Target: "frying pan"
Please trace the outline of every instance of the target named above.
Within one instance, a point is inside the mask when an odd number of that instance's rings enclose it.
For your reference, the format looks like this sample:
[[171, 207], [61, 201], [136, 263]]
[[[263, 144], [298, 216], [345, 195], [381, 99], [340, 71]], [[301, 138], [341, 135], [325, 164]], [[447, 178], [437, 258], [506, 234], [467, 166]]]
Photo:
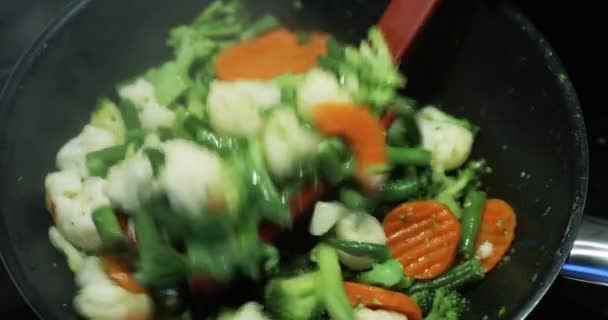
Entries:
[[[495, 318], [501, 306], [506, 306], [505, 318], [521, 319], [527, 315], [542, 297], [560, 271], [572, 248], [583, 213], [588, 177], [587, 143], [583, 120], [574, 90], [553, 51], [530, 22], [508, 3], [471, 1], [444, 1], [424, 29], [401, 66], [408, 79], [407, 94], [424, 103], [436, 103], [454, 114], [465, 116], [482, 127], [472, 157], [485, 157], [495, 170], [484, 182], [491, 196], [506, 198], [518, 212], [519, 224], [511, 260], [487, 275], [486, 280], [466, 292], [473, 302], [466, 319]], [[164, 46], [168, 28], [190, 22], [209, 1], [195, 0], [166, 1], [156, 0], [76, 1], [67, 6], [60, 17], [54, 21], [22, 58], [7, 82], [0, 99], [0, 147], [0, 246], [4, 263], [22, 294], [41, 319], [77, 319], [71, 305], [74, 292], [73, 277], [61, 256], [50, 245], [46, 234], [51, 221], [44, 208], [43, 177], [55, 167], [55, 154], [61, 145], [80, 130], [94, 107], [97, 97], [114, 95], [115, 85], [166, 59], [171, 52]], [[252, 12], [274, 12], [286, 25], [327, 30], [345, 41], [357, 41], [380, 16], [387, 1], [305, 1], [303, 11], [294, 10], [289, 0], [255, 1]], [[568, 276], [602, 281], [602, 272], [588, 267], [588, 242], [578, 242], [584, 249], [577, 251], [576, 261], [567, 265]], [[595, 221], [587, 220], [583, 226], [596, 226]]]

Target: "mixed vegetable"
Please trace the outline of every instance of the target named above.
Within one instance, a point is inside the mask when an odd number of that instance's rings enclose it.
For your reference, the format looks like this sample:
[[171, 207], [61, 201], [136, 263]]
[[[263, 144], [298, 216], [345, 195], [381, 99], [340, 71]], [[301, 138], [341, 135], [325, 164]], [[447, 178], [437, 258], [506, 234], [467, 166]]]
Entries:
[[367, 38], [357, 46], [342, 43], [326, 33], [287, 30], [273, 16], [250, 17], [238, 1], [215, 1], [190, 24], [172, 29], [167, 44], [174, 49], [173, 58], [119, 87], [117, 97], [101, 99], [89, 123], [57, 152], [57, 171], [46, 176], [47, 206], [56, 224], [48, 231], [52, 244], [65, 254], [70, 268], [75, 272], [78, 291], [73, 304], [83, 317], [93, 319], [183, 319], [201, 317], [200, 309], [211, 319], [315, 319], [459, 319], [469, 303], [458, 291], [479, 281], [500, 262], [513, 241], [516, 224], [515, 212], [504, 200], [488, 198], [481, 185], [480, 176], [491, 171], [485, 161], [468, 159], [479, 127], [431, 106], [421, 106], [399, 92], [407, 82], [392, 59], [380, 29], [372, 27]]

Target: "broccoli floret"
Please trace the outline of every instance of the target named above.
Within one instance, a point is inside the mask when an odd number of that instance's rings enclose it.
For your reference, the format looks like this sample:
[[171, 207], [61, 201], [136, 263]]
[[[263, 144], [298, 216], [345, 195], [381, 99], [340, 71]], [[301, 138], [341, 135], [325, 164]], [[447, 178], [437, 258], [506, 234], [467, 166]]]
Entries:
[[459, 320], [469, 304], [468, 300], [459, 293], [457, 291], [440, 288], [440, 289], [435, 290], [431, 311], [424, 319], [427, 320]]
[[391, 259], [385, 262], [373, 265], [371, 270], [360, 273], [356, 278], [356, 281], [373, 285], [379, 285], [388, 288], [395, 286], [404, 289], [410, 285], [412, 279], [403, 275], [403, 267], [397, 260]]
[[427, 314], [431, 312], [432, 307], [435, 296], [435, 290], [422, 290], [409, 295], [419, 306], [421, 309], [423, 314]]
[[467, 188], [474, 188], [478, 187], [480, 183], [479, 178], [482, 173], [486, 173], [491, 171], [484, 160], [479, 160], [475, 161], [470, 161], [466, 167], [460, 170], [456, 176], [447, 176], [442, 169], [437, 167], [433, 167], [433, 172], [432, 179], [435, 190], [433, 198], [438, 201], [449, 207], [456, 216], [460, 219], [462, 212], [462, 207], [460, 201], [464, 193]]
[[269, 313], [276, 319], [297, 320], [307, 320], [313, 318], [315, 314], [322, 312], [323, 307], [319, 289], [319, 285], [320, 277], [319, 272], [309, 272], [290, 278], [279, 278], [271, 280], [267, 285], [265, 291], [265, 304]]
[[397, 89], [404, 87], [405, 79], [393, 62], [389, 49], [380, 31], [376, 26], [369, 30], [367, 41], [363, 41], [358, 48], [349, 46], [344, 47], [331, 38], [328, 44], [328, 54], [319, 58], [320, 65], [324, 68], [335, 73], [342, 82], [357, 103], [363, 103], [371, 105], [376, 113], [381, 113], [395, 99]]

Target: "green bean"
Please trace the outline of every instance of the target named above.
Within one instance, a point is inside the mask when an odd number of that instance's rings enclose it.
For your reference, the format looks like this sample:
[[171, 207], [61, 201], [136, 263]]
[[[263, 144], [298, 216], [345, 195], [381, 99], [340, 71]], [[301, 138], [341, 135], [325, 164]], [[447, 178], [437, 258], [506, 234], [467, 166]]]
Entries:
[[140, 209], [134, 216], [135, 231], [139, 251], [140, 263], [140, 269], [135, 275], [135, 279], [146, 286], [159, 287], [170, 287], [179, 284], [185, 278], [185, 265], [183, 257], [173, 249], [165, 244], [152, 214], [146, 209]]
[[105, 177], [109, 168], [116, 163], [122, 160], [125, 156], [127, 149], [125, 145], [117, 145], [92, 152], [89, 152], [86, 156], [86, 162], [87, 168], [89, 172], [92, 176], [96, 176]]
[[357, 241], [352, 241], [340, 240], [331, 238], [326, 240], [326, 243], [335, 248], [343, 251], [349, 254], [356, 256], [363, 256], [368, 257], [372, 259], [376, 262], [383, 262], [392, 258], [390, 251], [386, 245]]
[[161, 166], [163, 166], [165, 161], [165, 156], [160, 150], [153, 148], [146, 148], [145, 147], [144, 152], [147, 156], [151, 164], [153, 169], [153, 174], [158, 175]]
[[353, 319], [353, 311], [344, 290], [343, 283], [343, 278], [337, 254], [334, 249], [326, 245], [321, 244], [313, 251], [319, 266], [320, 282], [319, 291], [323, 302], [331, 318], [337, 320], [348, 320]]
[[404, 165], [427, 166], [430, 164], [431, 158], [431, 152], [421, 148], [392, 147], [387, 147], [388, 156], [390, 163], [395, 164]]
[[410, 177], [396, 180], [391, 180], [383, 184], [377, 197], [382, 201], [393, 202], [398, 201], [402, 201], [414, 195], [418, 191], [419, 185], [419, 181], [415, 178]]
[[484, 191], [472, 190], [465, 197], [461, 222], [462, 228], [462, 235], [459, 244], [459, 252], [467, 259], [471, 258], [473, 254], [475, 242], [480, 226], [483, 207], [488, 195]]
[[485, 274], [482, 264], [478, 258], [474, 258], [464, 262], [454, 267], [450, 270], [434, 279], [430, 280], [425, 280], [416, 282], [411, 286], [407, 292], [409, 294], [425, 290], [433, 290], [438, 288], [457, 289], [478, 281], [484, 278]]
[[332, 137], [324, 140], [319, 144], [319, 164], [325, 180], [331, 184], [335, 185], [354, 175], [355, 167], [353, 158], [344, 142], [339, 138]]
[[272, 15], [265, 15], [260, 18], [251, 24], [246, 30], [242, 32], [241, 37], [244, 40], [252, 38], [278, 26], [279, 24], [278, 20]]
[[121, 113], [121, 115], [127, 129], [127, 130], [140, 129], [141, 125], [139, 118], [138, 113], [134, 105], [128, 100], [122, 100], [118, 107]]
[[354, 210], [366, 210], [368, 203], [364, 196], [358, 192], [352, 189], [342, 188], [339, 193], [340, 201], [347, 207]]
[[274, 184], [266, 168], [262, 154], [260, 142], [256, 139], [250, 139], [245, 153], [246, 157], [243, 159], [245, 168], [251, 189], [256, 198], [261, 214], [270, 221], [280, 226], [290, 226], [292, 222], [290, 211], [286, 203]]
[[102, 246], [104, 251], [112, 252], [119, 251], [125, 248], [127, 243], [127, 239], [115, 214], [114, 210], [110, 207], [101, 207], [93, 210], [92, 218], [100, 238], [102, 242]]

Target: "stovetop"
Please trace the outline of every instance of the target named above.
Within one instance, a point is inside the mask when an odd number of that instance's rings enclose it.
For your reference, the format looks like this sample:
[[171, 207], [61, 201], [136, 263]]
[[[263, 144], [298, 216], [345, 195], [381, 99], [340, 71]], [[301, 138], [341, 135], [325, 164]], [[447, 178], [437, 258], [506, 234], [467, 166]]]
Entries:
[[[599, 69], [602, 65], [599, 58], [600, 52], [598, 41], [592, 38], [594, 32], [599, 32], [601, 20], [593, 18], [593, 14], [601, 12], [598, 1], [595, 6], [589, 2], [585, 2], [585, 6], [567, 2], [562, 3], [548, 0], [524, 1], [526, 0], [514, 0], [545, 35], [563, 61], [579, 95], [588, 131], [591, 161], [591, 174], [587, 204], [587, 212], [602, 217], [608, 218], [608, 214], [601, 202], [604, 189], [603, 182], [608, 176], [608, 167], [602, 165], [608, 162], [608, 112], [604, 110], [605, 99], [600, 100], [600, 85], [606, 81], [596, 81], [592, 75], [605, 75]], [[35, 37], [58, 11], [71, 0], [26, 0], [14, 1], [0, 1], [0, 84], [18, 57], [31, 43]], [[608, 319], [608, 305], [604, 302], [608, 292], [608, 288], [590, 285], [562, 278], [558, 278], [548, 293], [531, 315], [530, 319], [564, 318], [587, 319]], [[14, 287], [8, 275], [0, 267], [0, 316], [23, 319], [36, 319]]]

